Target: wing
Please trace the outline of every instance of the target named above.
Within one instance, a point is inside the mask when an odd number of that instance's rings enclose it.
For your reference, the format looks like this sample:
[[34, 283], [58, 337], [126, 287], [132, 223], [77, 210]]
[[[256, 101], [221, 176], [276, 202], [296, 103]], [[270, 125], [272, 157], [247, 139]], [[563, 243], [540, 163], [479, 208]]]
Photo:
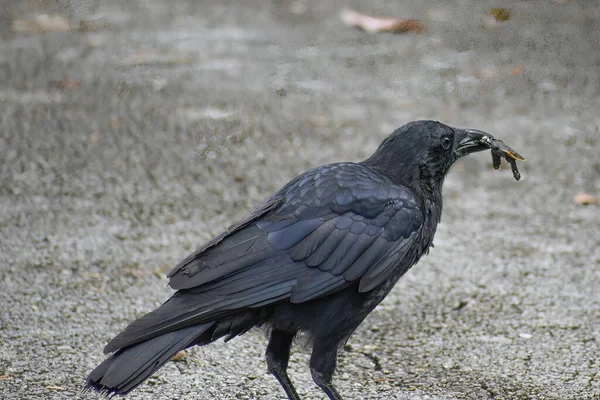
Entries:
[[236, 315], [241, 311], [283, 301], [299, 303], [329, 295], [354, 284], [360, 292], [371, 291], [393, 274], [398, 277], [411, 267], [417, 259], [414, 245], [424, 219], [421, 205], [414, 193], [405, 187], [395, 185], [375, 171], [362, 165], [348, 163], [325, 166], [310, 171], [292, 181], [246, 218], [193, 253], [170, 272], [170, 285], [179, 291], [159, 308], [135, 321], [122, 333], [107, 345], [106, 351], [111, 351], [176, 330]]
[[[167, 277], [171, 278], [171, 286], [178, 290], [177, 284], [174, 285], [173, 276], [177, 282], [177, 277], [183, 274], [188, 275], [193, 275], [197, 273], [203, 264], [202, 259], [204, 255], [208, 252], [210, 248], [214, 247], [233, 234], [241, 231], [250, 224], [254, 222], [265, 214], [283, 204], [284, 198], [280, 196], [273, 196], [238, 223], [232, 225], [223, 232], [206, 243], [179, 263], [168, 273]], [[222, 245], [221, 248], [227, 248], [227, 245]]]
[[[287, 298], [294, 302], [302, 302], [326, 295], [359, 280], [359, 291], [369, 291], [384, 281], [400, 262], [413, 243], [423, 221], [423, 214], [416, 195], [407, 188], [393, 184], [373, 170], [361, 165], [348, 163], [325, 166], [311, 171], [293, 181], [242, 222], [184, 260], [170, 274], [170, 285], [176, 289], [190, 289], [196, 293], [211, 292], [219, 296], [240, 299], [236, 306], [252, 307]], [[241, 302], [242, 294], [250, 297]]]

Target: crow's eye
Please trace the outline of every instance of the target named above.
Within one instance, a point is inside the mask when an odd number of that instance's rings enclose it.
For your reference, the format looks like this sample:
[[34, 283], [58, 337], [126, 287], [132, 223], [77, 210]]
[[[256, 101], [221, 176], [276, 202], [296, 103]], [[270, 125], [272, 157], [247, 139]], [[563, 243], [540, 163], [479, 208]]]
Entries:
[[452, 141], [450, 137], [445, 137], [443, 138], [441, 143], [444, 150], [448, 150], [450, 147], [452, 143]]

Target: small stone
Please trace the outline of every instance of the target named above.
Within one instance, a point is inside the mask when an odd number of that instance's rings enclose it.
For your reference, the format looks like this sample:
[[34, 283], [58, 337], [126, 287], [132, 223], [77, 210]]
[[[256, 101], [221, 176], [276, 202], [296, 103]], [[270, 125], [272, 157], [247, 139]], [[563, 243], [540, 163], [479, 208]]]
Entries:
[[181, 350], [172, 357], [172, 361], [182, 361], [185, 359], [186, 353], [184, 350]]
[[527, 333], [519, 333], [519, 337], [523, 338], [524, 339], [528, 339], [532, 338], [532, 335]]

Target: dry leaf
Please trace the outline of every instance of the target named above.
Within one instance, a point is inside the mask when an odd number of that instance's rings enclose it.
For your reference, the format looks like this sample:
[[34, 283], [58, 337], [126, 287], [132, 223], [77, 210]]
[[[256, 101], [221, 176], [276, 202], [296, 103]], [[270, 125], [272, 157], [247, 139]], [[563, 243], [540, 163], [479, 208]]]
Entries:
[[388, 32], [395, 33], [412, 32], [421, 33], [425, 31], [425, 27], [420, 21], [411, 19], [383, 18], [377, 18], [362, 14], [352, 10], [343, 10], [340, 16], [343, 23], [348, 26], [357, 27], [369, 33]]
[[9, 376], [5, 374], [1, 374], [3, 375], [0, 375], [0, 381], [8, 380], [9, 378]]
[[50, 390], [54, 390], [61, 391], [66, 389], [63, 387], [51, 385], [47, 386], [45, 388]]
[[599, 199], [595, 196], [582, 192], [580, 192], [575, 195], [572, 200], [575, 204], [580, 205], [584, 205], [597, 204]]
[[147, 273], [144, 269], [139, 268], [127, 267], [128, 268], [123, 268], [121, 272], [123, 276], [131, 276], [139, 279], [144, 277], [148, 274]]
[[133, 55], [128, 57], [121, 62], [121, 67], [128, 67], [144, 65], [174, 65], [190, 63], [194, 61], [192, 58], [173, 54], [165, 54], [151, 53], [140, 51]]
[[79, 89], [81, 86], [81, 81], [75, 80], [71, 80], [67, 78], [60, 80], [55, 80], [49, 81], [48, 86], [51, 88], [63, 90], [75, 89]]
[[12, 28], [13, 31], [19, 33], [31, 33], [54, 32], [67, 32], [72, 30], [72, 23], [61, 16], [41, 14], [29, 19], [18, 19], [13, 21]]
[[183, 350], [181, 350], [172, 357], [172, 361], [181, 361], [185, 358], [186, 354], [187, 353]]
[[96, 131], [95, 131], [90, 134], [90, 141], [93, 143], [97, 143], [100, 138], [100, 133]]
[[512, 68], [504, 68], [500, 69], [494, 66], [484, 66], [475, 72], [474, 75], [475, 77], [487, 79], [491, 79], [508, 76], [514, 76], [522, 74], [522, 69], [518, 67]]
[[117, 117], [111, 117], [109, 123], [111, 128], [113, 129], [117, 129], [123, 126], [123, 118]]
[[96, 32], [101, 30], [107, 28], [107, 24], [104, 22], [100, 21], [84, 20], [80, 20], [78, 30], [81, 32]]
[[327, 126], [331, 123], [331, 119], [329, 115], [324, 113], [320, 114], [314, 115], [309, 118], [309, 122], [313, 125], [318, 126]]
[[163, 271], [159, 268], [156, 268], [152, 270], [152, 272], [156, 277], [160, 279], [164, 278], [165, 275]]
[[152, 272], [154, 275], [160, 279], [164, 278], [166, 273], [171, 267], [170, 265], [165, 263], [165, 264], [162, 265], [153, 269]]
[[494, 18], [497, 21], [501, 22], [508, 21], [510, 18], [510, 11], [504, 8], [495, 8], [491, 10], [491, 14]]

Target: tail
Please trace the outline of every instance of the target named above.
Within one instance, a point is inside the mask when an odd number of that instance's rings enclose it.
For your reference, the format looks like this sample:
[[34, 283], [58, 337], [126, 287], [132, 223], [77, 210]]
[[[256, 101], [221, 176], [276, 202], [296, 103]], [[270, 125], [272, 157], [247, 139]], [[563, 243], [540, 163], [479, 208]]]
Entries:
[[125, 395], [142, 383], [174, 356], [178, 352], [196, 343], [199, 338], [215, 323], [206, 323], [171, 332], [119, 350], [113, 354], [88, 375], [84, 391], [92, 389], [107, 395]]
[[[90, 373], [87, 378], [84, 390], [95, 390], [107, 395], [126, 394], [141, 384], [168, 361], [178, 352], [194, 345], [206, 345], [222, 337], [227, 341], [246, 332], [256, 325], [260, 323], [260, 310], [249, 310], [228, 316], [224, 318], [166, 332], [156, 328], [162, 326], [154, 323], [153, 316], [160, 308], [131, 324], [128, 328], [109, 343], [105, 349], [115, 352]], [[142, 342], [136, 338], [147, 337]]]

